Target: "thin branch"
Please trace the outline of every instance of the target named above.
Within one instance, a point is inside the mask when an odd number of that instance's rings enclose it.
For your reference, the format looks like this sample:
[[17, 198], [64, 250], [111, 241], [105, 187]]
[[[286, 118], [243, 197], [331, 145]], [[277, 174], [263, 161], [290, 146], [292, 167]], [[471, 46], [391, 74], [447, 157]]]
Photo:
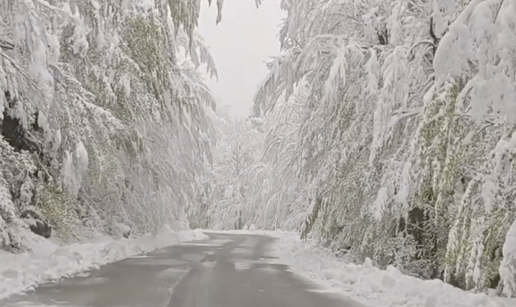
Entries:
[[0, 48], [7, 50], [11, 50], [15, 48], [15, 45], [13, 43], [0, 39]]

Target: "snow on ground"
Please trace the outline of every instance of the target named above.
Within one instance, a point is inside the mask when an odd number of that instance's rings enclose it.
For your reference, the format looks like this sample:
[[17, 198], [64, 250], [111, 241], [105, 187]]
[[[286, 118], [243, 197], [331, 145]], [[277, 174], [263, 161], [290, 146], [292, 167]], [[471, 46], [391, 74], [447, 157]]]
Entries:
[[179, 244], [186, 241], [200, 240], [206, 237], [201, 230], [195, 230], [176, 232], [171, 231], [169, 227], [155, 235], [150, 234], [137, 238], [115, 240], [110, 238], [104, 238], [89, 242], [61, 246], [35, 235], [27, 234], [30, 239], [29, 247], [32, 249], [32, 253], [12, 254], [0, 251], [0, 301], [13, 294], [25, 292], [44, 282], [54, 281], [113, 262], [132, 256], [145, 253], [168, 246]]
[[374, 267], [368, 258], [363, 264], [353, 264], [341, 258], [337, 258], [331, 251], [320, 247], [313, 242], [300, 240], [298, 235], [293, 233], [276, 231], [253, 231], [246, 230], [227, 232], [238, 234], [257, 234], [270, 235], [278, 238], [274, 252], [278, 257], [280, 262], [290, 266], [292, 272], [309, 279], [326, 289], [324, 292], [337, 293], [359, 302], [369, 307], [490, 307], [516, 307], [516, 299], [507, 299], [480, 294], [470, 293], [454, 287], [439, 280], [423, 280], [402, 274], [399, 270], [391, 266], [385, 270], [381, 270]]
[[399, 270], [391, 266], [385, 270], [381, 270], [374, 267], [368, 258], [362, 265], [353, 264], [338, 258], [329, 251], [318, 247], [313, 242], [303, 242], [296, 234], [275, 232], [274, 235], [279, 238], [277, 251], [279, 255], [279, 259], [286, 264], [290, 265], [293, 272], [316, 281], [333, 292], [341, 293], [350, 298], [372, 307], [378, 306], [389, 307], [399, 306], [408, 307], [505, 307], [516, 307], [516, 299], [504, 299], [483, 294], [476, 294], [464, 291], [438, 280], [423, 280], [402, 274]]

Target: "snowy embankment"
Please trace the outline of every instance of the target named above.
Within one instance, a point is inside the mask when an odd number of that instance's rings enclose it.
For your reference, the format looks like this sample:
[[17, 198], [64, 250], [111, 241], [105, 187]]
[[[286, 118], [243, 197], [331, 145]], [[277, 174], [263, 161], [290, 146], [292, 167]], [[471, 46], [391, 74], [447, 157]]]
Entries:
[[138, 238], [118, 239], [105, 238], [89, 242], [61, 246], [50, 241], [34, 235], [27, 235], [31, 239], [28, 247], [32, 248], [32, 253], [14, 254], [0, 252], [0, 301], [13, 294], [27, 292], [43, 282], [54, 281], [113, 262], [132, 256], [149, 252], [161, 248], [179, 244], [186, 241], [200, 240], [207, 237], [199, 230], [174, 232], [168, 229], [154, 235], [149, 234]]
[[360, 265], [350, 263], [336, 257], [330, 251], [319, 247], [314, 243], [301, 241], [298, 235], [290, 233], [273, 232], [272, 235], [278, 237], [278, 253], [280, 261], [291, 266], [292, 272], [311, 279], [333, 292], [342, 294], [371, 307], [379, 306], [386, 307], [402, 306], [407, 307], [501, 307], [516, 307], [516, 299], [507, 299], [480, 294], [470, 293], [454, 287], [439, 280], [423, 280], [403, 274], [394, 267], [388, 267], [385, 271], [373, 267], [369, 259]]
[[516, 307], [516, 299], [509, 299], [467, 292], [438, 280], [424, 280], [402, 274], [399, 270], [393, 267], [383, 270], [373, 267], [371, 262], [368, 258], [362, 265], [353, 264], [341, 258], [337, 258], [331, 251], [317, 246], [314, 242], [300, 240], [298, 234], [276, 231], [232, 231], [230, 233], [271, 235], [278, 238], [275, 252], [280, 262], [290, 266], [292, 272], [311, 280], [324, 288], [328, 292], [342, 295], [359, 302], [369, 307], [488, 307]]

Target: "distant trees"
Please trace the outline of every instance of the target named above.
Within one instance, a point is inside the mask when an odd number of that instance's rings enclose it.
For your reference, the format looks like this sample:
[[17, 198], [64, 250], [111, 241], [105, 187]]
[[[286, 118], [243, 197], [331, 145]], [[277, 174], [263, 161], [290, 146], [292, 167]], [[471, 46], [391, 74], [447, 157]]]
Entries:
[[257, 130], [249, 120], [238, 118], [231, 118], [224, 105], [214, 117], [217, 143], [213, 150], [213, 164], [206, 180], [204, 191], [209, 191], [205, 207], [207, 211], [206, 224], [208, 228], [223, 229], [240, 229], [250, 226], [258, 213], [257, 208], [253, 207], [253, 189], [256, 184], [256, 174], [262, 146], [262, 133]]

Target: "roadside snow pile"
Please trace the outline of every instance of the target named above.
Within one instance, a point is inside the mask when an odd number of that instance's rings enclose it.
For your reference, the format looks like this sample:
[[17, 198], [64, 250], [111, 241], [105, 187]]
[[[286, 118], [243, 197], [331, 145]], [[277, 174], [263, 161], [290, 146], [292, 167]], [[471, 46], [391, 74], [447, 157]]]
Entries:
[[333, 292], [338, 293], [372, 307], [380, 306], [385, 307], [439, 307], [443, 306], [450, 307], [516, 307], [516, 299], [507, 299], [480, 294], [473, 294], [454, 287], [439, 280], [423, 280], [403, 274], [394, 267], [389, 267], [385, 270], [381, 270], [374, 267], [368, 258], [363, 265], [352, 264], [336, 257], [329, 251], [319, 247], [313, 243], [300, 240], [297, 235], [291, 233], [271, 232], [270, 234], [278, 237], [276, 252], [281, 262], [290, 266], [294, 273], [310, 279]]
[[43, 282], [54, 281], [113, 262], [132, 256], [149, 252], [154, 250], [188, 241], [201, 240], [207, 237], [201, 230], [195, 230], [176, 232], [171, 231], [169, 227], [155, 235], [149, 234], [135, 239], [120, 239], [116, 240], [107, 238], [85, 243], [77, 243], [64, 246], [60, 246], [50, 241], [31, 234], [26, 234], [31, 240], [32, 253], [14, 254], [0, 252], [0, 301], [13, 294], [27, 292]]

